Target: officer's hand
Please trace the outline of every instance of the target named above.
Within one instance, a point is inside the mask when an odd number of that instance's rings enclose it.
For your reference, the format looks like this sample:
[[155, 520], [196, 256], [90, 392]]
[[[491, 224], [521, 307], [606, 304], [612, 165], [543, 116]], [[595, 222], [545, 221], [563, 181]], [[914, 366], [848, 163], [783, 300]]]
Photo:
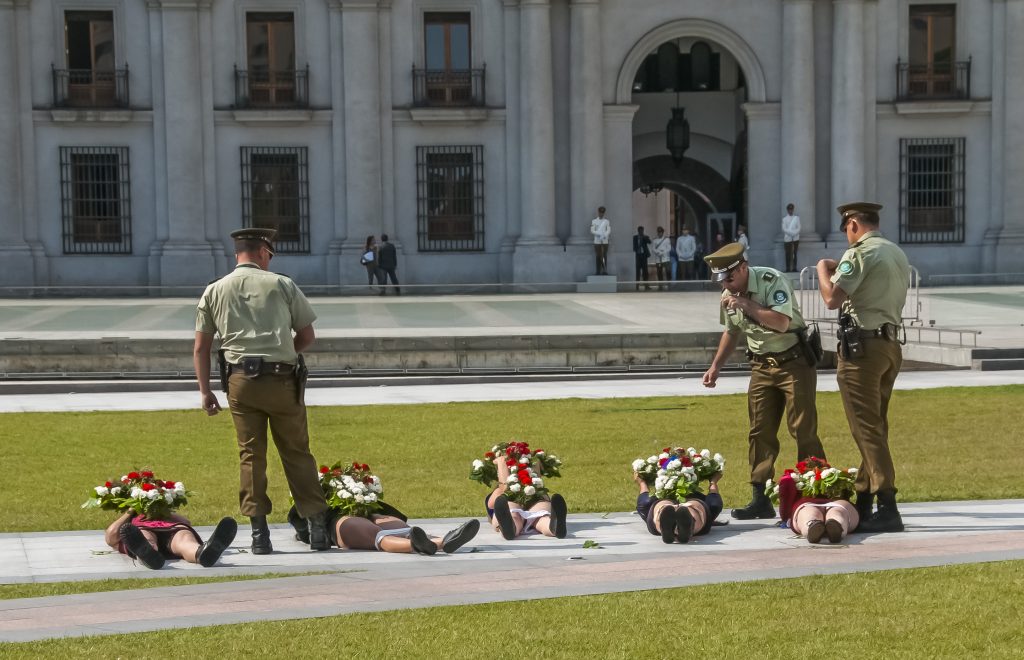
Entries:
[[722, 472], [720, 471], [712, 475], [709, 479], [710, 484], [717, 485], [718, 481], [722, 478]]
[[211, 392], [206, 394], [202, 395], [202, 407], [209, 417], [215, 415], [222, 409], [215, 394]]
[[713, 366], [704, 373], [702, 382], [705, 387], [714, 388], [716, 384], [719, 373], [719, 367]]

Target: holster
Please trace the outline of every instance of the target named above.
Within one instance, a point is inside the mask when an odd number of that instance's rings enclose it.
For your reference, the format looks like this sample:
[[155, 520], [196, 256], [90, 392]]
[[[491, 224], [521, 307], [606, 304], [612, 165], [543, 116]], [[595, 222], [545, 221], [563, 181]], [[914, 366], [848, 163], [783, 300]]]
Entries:
[[819, 330], [816, 323], [811, 323], [796, 332], [800, 347], [808, 366], [817, 367], [824, 355]]
[[296, 380], [297, 400], [300, 404], [304, 402], [304, 394], [308, 377], [308, 369], [306, 366], [304, 358], [302, 354], [298, 354], [294, 371]]
[[865, 355], [865, 348], [860, 337], [860, 327], [850, 313], [844, 313], [840, 315], [837, 333], [838, 344], [837, 345], [837, 352], [841, 358], [850, 360], [860, 358]]
[[219, 373], [222, 390], [227, 396], [229, 387], [229, 380], [230, 372], [229, 365], [226, 359], [226, 351], [223, 349], [219, 349], [217, 353]]

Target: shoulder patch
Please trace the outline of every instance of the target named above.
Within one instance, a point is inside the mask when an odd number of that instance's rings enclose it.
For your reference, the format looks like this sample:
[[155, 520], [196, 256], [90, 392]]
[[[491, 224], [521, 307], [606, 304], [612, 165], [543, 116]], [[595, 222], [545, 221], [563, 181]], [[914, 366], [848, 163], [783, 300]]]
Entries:
[[773, 297], [773, 301], [777, 304], [785, 304], [788, 300], [788, 296], [785, 291], [780, 289], [774, 292]]
[[770, 271], [766, 271], [761, 276], [764, 281], [768, 282], [772, 282], [776, 280], [776, 275]]
[[837, 269], [839, 273], [844, 274], [851, 274], [854, 270], [854, 265], [851, 261], [847, 260], [843, 260], [839, 265]]

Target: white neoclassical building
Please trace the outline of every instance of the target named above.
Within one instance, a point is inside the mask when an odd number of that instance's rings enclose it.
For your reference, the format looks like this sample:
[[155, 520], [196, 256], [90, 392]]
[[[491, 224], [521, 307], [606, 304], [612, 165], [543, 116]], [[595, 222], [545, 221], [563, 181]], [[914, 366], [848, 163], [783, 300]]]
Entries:
[[[801, 218], [800, 266], [844, 248], [833, 207], [855, 199], [883, 203], [883, 227], [924, 273], [1024, 272], [1024, 0], [405, 0], [0, 0], [0, 286], [173, 286], [201, 284], [230, 268], [229, 231], [240, 226], [277, 226], [281, 240], [275, 266], [305, 284], [362, 283], [367, 275], [357, 261], [367, 235], [387, 233], [400, 249], [400, 274], [410, 282], [566, 282], [594, 272], [589, 223], [602, 204], [612, 222], [610, 267], [626, 280], [634, 276], [630, 238], [638, 224], [675, 234], [687, 224], [706, 246], [746, 224], [753, 261], [782, 266], [781, 219], [789, 202]], [[689, 149], [673, 157], [666, 147], [666, 125], [681, 108], [689, 125]]]

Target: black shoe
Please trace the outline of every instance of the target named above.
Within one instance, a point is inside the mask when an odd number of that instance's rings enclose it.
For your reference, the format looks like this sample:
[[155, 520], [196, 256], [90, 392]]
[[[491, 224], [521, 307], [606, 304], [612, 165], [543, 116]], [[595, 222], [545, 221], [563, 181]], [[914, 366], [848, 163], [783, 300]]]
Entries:
[[679, 543], [685, 544], [692, 538], [694, 531], [694, 520], [688, 508], [684, 506], [681, 506], [676, 509], [675, 516], [676, 536]]
[[810, 544], [819, 544], [826, 531], [826, 525], [819, 520], [813, 520], [808, 523], [805, 536]]
[[209, 539], [198, 548], [196, 555], [196, 562], [204, 567], [210, 567], [215, 564], [234, 539], [237, 532], [237, 522], [231, 518], [223, 518], [218, 524]]
[[309, 529], [307, 521], [298, 514], [297, 510], [293, 505], [288, 512], [287, 519], [295, 531], [294, 539], [309, 546], [310, 540]]
[[855, 507], [858, 513], [859, 519], [858, 525], [853, 529], [853, 533], [860, 533], [862, 524], [866, 522], [872, 515], [874, 497], [872, 493], [864, 491], [857, 491], [855, 502]]
[[671, 505], [663, 507], [658, 516], [658, 522], [660, 527], [661, 537], [664, 543], [671, 544], [675, 542], [675, 537], [676, 515]]
[[835, 519], [826, 521], [825, 526], [825, 530], [830, 543], [835, 544], [839, 543], [843, 537], [842, 525]]
[[765, 493], [765, 488], [763, 484], [752, 484], [752, 499], [745, 507], [731, 510], [731, 517], [742, 520], [761, 519], [770, 519], [775, 517], [775, 511], [768, 496]]
[[442, 543], [442, 549], [446, 554], [451, 554], [471, 540], [475, 537], [479, 530], [480, 524], [477, 519], [470, 519], [455, 529], [450, 531], [444, 537]]
[[876, 533], [899, 532], [904, 531], [904, 525], [901, 517], [898, 511], [893, 507], [880, 506], [878, 510], [867, 521], [862, 521], [858, 529], [861, 533]]
[[164, 557], [150, 545], [140, 530], [129, 522], [125, 522], [118, 530], [119, 537], [130, 556], [137, 559], [148, 568], [155, 570], [162, 568], [165, 562]]
[[272, 553], [273, 549], [270, 537], [270, 531], [267, 523], [266, 516], [251, 516], [250, 519], [252, 530], [252, 543], [251, 550], [254, 555], [267, 555]]
[[566, 537], [567, 533], [567, 505], [563, 497], [559, 494], [553, 494], [551, 498], [552, 511], [551, 512], [551, 528], [554, 533], [556, 538], [562, 539]]
[[326, 527], [326, 513], [322, 511], [309, 517], [307, 520], [308, 524], [309, 540], [311, 550], [318, 551], [329, 550], [331, 546]]
[[505, 540], [511, 540], [515, 538], [516, 534], [516, 526], [510, 510], [508, 501], [506, 497], [502, 495], [496, 498], [493, 507], [494, 513], [494, 517], [498, 522], [501, 534]]
[[437, 551], [437, 546], [420, 527], [411, 527], [409, 537], [413, 549], [416, 553], [424, 555], [434, 555]]

